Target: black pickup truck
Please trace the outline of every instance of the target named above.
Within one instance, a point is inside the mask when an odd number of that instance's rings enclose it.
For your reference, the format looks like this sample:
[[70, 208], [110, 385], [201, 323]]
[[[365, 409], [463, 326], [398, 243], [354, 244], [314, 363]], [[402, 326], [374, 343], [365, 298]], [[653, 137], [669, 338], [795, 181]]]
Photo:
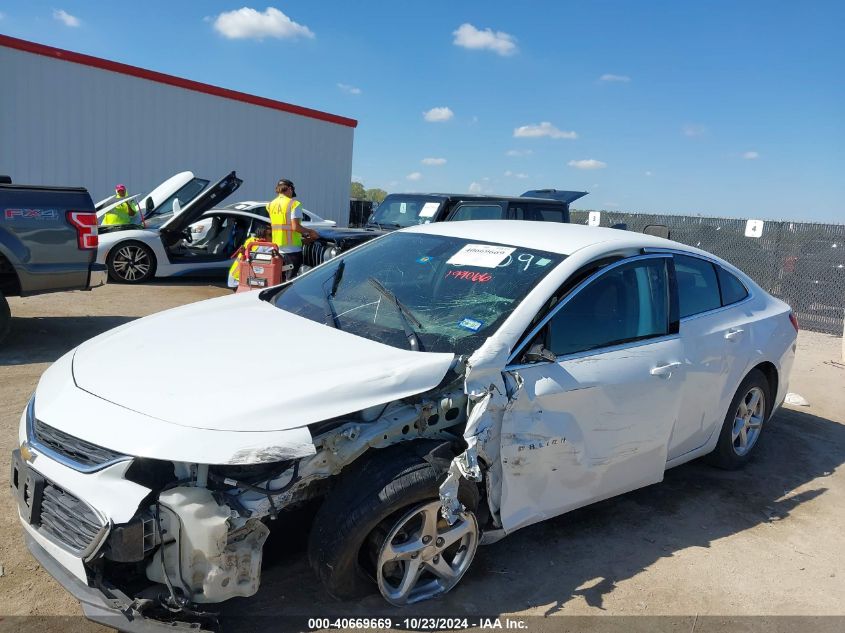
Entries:
[[98, 244], [97, 220], [93, 202], [87, 190], [82, 188], [32, 186], [12, 184], [9, 177], [0, 175], [0, 341], [8, 332], [11, 320], [10, 309], [5, 297], [31, 295], [65, 290], [88, 289], [103, 285], [106, 280], [105, 266], [95, 264]]
[[391, 231], [430, 222], [505, 219], [569, 223], [569, 204], [587, 194], [583, 192], [544, 189], [528, 191], [517, 197], [465, 194], [390, 194], [380, 203], [363, 228], [318, 228], [319, 239], [303, 246], [303, 264], [309, 267], [318, 265], [353, 247]]

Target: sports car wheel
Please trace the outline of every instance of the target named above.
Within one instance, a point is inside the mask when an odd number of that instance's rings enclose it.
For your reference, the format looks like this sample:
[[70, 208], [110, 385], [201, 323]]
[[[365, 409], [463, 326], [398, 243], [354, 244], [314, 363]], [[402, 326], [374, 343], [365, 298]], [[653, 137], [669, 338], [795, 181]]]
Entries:
[[110, 279], [119, 282], [132, 284], [145, 282], [154, 276], [156, 264], [155, 256], [150, 248], [139, 242], [126, 242], [116, 245], [109, 254], [107, 260], [107, 268]]
[[716, 448], [709, 456], [711, 463], [722, 468], [731, 469], [739, 468], [747, 462], [761, 435], [763, 426], [771, 412], [771, 399], [769, 383], [765, 375], [756, 368], [748, 374], [739, 387], [732, 401], [722, 427]]

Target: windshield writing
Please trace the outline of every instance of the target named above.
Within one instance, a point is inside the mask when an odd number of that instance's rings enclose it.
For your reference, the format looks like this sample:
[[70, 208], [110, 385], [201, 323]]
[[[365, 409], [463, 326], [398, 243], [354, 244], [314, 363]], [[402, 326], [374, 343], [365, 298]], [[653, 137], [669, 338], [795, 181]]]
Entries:
[[497, 329], [539, 280], [564, 259], [564, 255], [456, 238], [403, 232], [391, 234], [357, 248], [295, 280], [270, 300], [279, 308], [341, 330], [403, 349], [469, 354]]

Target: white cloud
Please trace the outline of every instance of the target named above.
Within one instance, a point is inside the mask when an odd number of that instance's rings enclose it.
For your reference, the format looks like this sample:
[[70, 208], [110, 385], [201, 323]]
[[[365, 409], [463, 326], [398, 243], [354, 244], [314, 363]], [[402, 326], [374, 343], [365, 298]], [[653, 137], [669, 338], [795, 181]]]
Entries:
[[509, 56], [517, 53], [516, 38], [510, 34], [500, 31], [493, 32], [489, 27], [481, 31], [471, 24], [465, 23], [453, 32], [454, 37], [453, 44], [469, 49], [482, 50], [491, 50], [502, 56]]
[[471, 125], [476, 125], [479, 121], [479, 120], [478, 116], [474, 115], [471, 117], [470, 124]]
[[700, 124], [685, 124], [682, 128], [682, 132], [685, 136], [690, 137], [695, 137], [700, 136], [705, 134], [707, 130], [705, 126]]
[[422, 159], [421, 163], [425, 165], [435, 166], [439, 166], [443, 165], [447, 163], [447, 159], [443, 158], [429, 157]]
[[578, 136], [576, 132], [560, 130], [549, 122], [542, 122], [538, 125], [534, 124], [525, 125], [514, 129], [513, 136], [519, 138], [528, 138], [549, 137], [555, 139], [576, 139]]
[[245, 7], [236, 10], [219, 13], [214, 22], [214, 28], [225, 37], [231, 39], [254, 39], [261, 40], [267, 37], [282, 39], [294, 39], [301, 37], [313, 39], [315, 35], [308, 27], [297, 23], [293, 21], [281, 11], [273, 7], [267, 7], [263, 13], [252, 8]]
[[476, 182], [471, 182], [468, 188], [468, 192], [474, 194], [478, 194], [482, 192], [482, 186], [480, 183]]
[[514, 172], [510, 170], [508, 170], [504, 172], [504, 176], [507, 177], [513, 177], [519, 179], [524, 179], [528, 178], [528, 175], [524, 173], [518, 172]]
[[527, 156], [533, 154], [533, 150], [529, 149], [522, 150], [512, 149], [506, 152], [506, 155], [512, 157], [520, 157]]
[[417, 181], [421, 180], [422, 176], [423, 175], [419, 172], [412, 172], [406, 176], [406, 179], [412, 181]]
[[601, 76], [598, 80], [605, 82], [616, 82], [627, 83], [631, 81], [631, 77], [624, 75], [619, 75], [608, 73]]
[[645, 176], [651, 176], [653, 175], [652, 171], [645, 171]]
[[78, 18], [72, 15], [61, 9], [53, 9], [53, 18], [64, 23], [66, 26], [74, 28], [80, 26], [81, 22]]
[[571, 160], [566, 164], [569, 166], [578, 169], [586, 170], [603, 169], [608, 165], [605, 162], [593, 159], [583, 159], [579, 160]]
[[454, 118], [454, 112], [448, 107], [435, 107], [423, 113], [424, 119], [429, 122], [444, 122]]
[[363, 91], [359, 88], [348, 84], [340, 83], [335, 84], [342, 92], [353, 95], [360, 95]]
[[747, 160], [753, 160], [759, 158], [759, 153], [755, 151], [746, 151], [748, 152], [743, 153], [742, 158], [743, 158]]

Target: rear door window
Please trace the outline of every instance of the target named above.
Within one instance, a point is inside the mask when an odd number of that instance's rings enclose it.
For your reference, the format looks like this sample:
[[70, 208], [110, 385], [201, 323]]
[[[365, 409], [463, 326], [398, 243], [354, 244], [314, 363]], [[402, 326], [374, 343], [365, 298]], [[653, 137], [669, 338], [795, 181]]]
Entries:
[[504, 215], [502, 206], [493, 204], [462, 204], [455, 208], [449, 220], [452, 221], [480, 220], [493, 220], [504, 219]]
[[680, 255], [675, 255], [674, 259], [679, 301], [680, 317], [682, 318], [698, 314], [721, 307], [722, 305], [716, 271], [713, 264], [700, 258]]
[[557, 207], [553, 206], [529, 205], [511, 205], [513, 219], [521, 220], [566, 223], [565, 209], [561, 206]]
[[748, 291], [742, 282], [735, 276], [720, 266], [716, 266], [721, 294], [721, 304], [727, 306], [745, 299], [748, 295]]

